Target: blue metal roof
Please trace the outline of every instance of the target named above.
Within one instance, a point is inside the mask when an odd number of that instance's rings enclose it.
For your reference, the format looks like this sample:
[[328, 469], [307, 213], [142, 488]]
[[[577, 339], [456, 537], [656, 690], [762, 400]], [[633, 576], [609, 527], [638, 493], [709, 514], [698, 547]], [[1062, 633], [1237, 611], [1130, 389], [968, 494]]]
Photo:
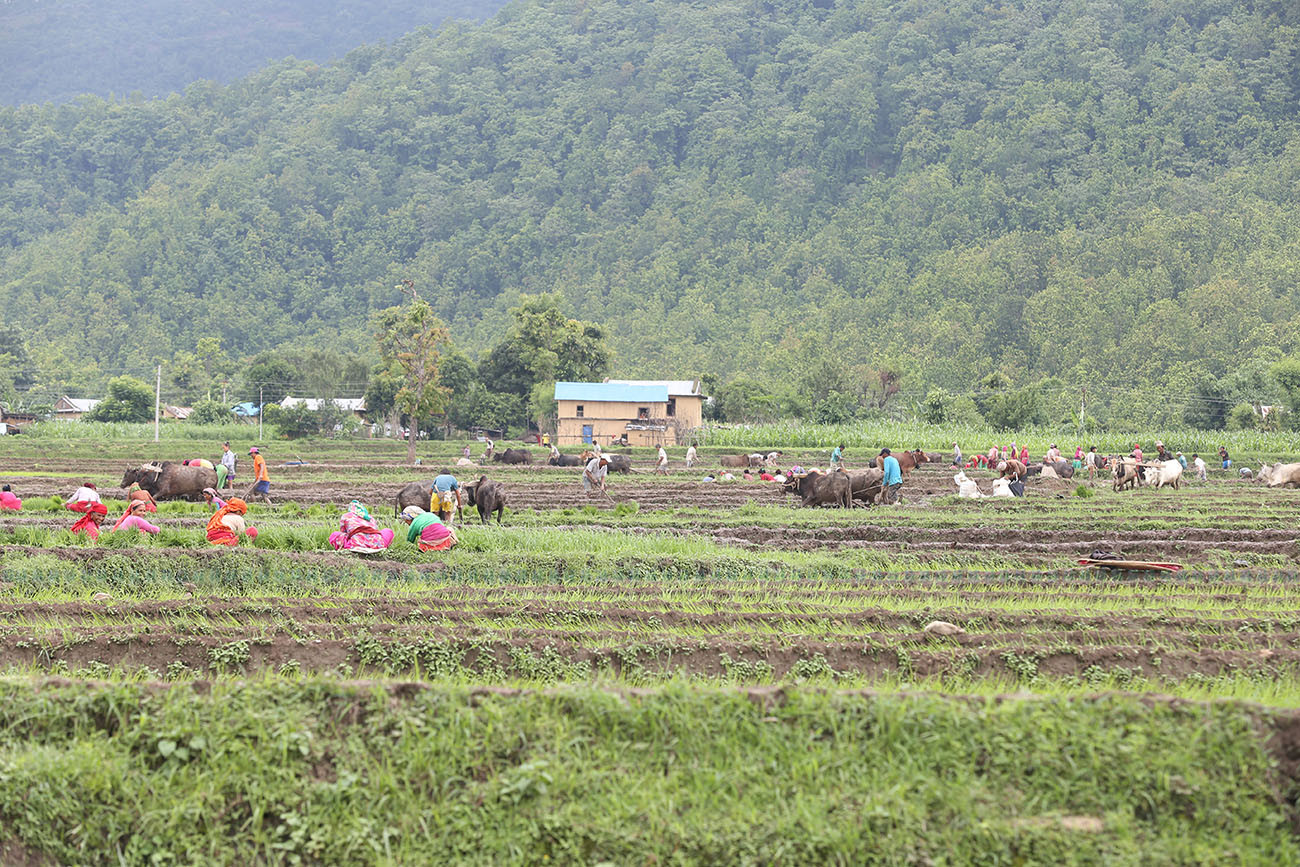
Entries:
[[600, 402], [653, 403], [657, 402], [664, 403], [669, 399], [666, 385], [627, 385], [610, 383], [556, 382], [555, 387], [555, 399]]

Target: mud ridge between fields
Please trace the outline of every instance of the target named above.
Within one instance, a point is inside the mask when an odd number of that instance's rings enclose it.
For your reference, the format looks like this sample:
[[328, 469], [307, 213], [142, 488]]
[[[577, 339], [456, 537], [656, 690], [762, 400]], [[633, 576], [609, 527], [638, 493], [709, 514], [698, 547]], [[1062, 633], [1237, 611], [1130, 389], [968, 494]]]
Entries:
[[290, 597], [239, 598], [201, 597], [161, 601], [53, 602], [0, 602], [0, 621], [17, 622], [33, 619], [43, 622], [39, 629], [77, 628], [84, 619], [99, 628], [112, 628], [110, 621], [118, 621], [123, 629], [134, 624], [205, 618], [240, 625], [293, 625], [297, 628], [332, 628], [370, 617], [377, 625], [361, 627], [376, 630], [414, 627], [420, 624], [468, 624], [520, 618], [541, 621], [549, 628], [644, 626], [654, 629], [748, 627], [833, 629], [859, 626], [892, 631], [892, 640], [909, 640], [895, 633], [918, 629], [935, 618], [963, 625], [969, 632], [1024, 633], [1044, 641], [1055, 631], [1065, 632], [1065, 640], [1095, 643], [1104, 637], [1135, 634], [1157, 642], [1177, 636], [1205, 643], [1222, 641], [1292, 643], [1300, 641], [1300, 611], [1232, 618], [1227, 610], [1175, 617], [1165, 612], [1145, 614], [1083, 615], [1044, 611], [1022, 613], [983, 609], [951, 609], [940, 606], [914, 613], [885, 609], [816, 612], [739, 610], [693, 613], [667, 607], [626, 608], [613, 603], [582, 601], [580, 608], [545, 599], [515, 599], [508, 605], [484, 605], [494, 589], [485, 587], [480, 600], [461, 597], [327, 598], [315, 604]]

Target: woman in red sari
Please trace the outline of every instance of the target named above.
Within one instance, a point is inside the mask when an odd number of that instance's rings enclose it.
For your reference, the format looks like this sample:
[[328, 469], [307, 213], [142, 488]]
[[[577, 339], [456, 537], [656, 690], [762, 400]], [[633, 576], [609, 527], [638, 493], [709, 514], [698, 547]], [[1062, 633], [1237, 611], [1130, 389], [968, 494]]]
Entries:
[[256, 529], [247, 527], [243, 516], [247, 513], [247, 505], [243, 499], [233, 497], [211, 517], [206, 527], [206, 538], [212, 544], [234, 547], [238, 545], [240, 535], [248, 535], [250, 539], [256, 539]]
[[107, 515], [107, 507], [101, 502], [95, 502], [87, 500], [81, 500], [66, 504], [66, 508], [82, 515], [74, 524], [71, 529], [74, 534], [84, 532], [94, 541], [98, 538], [102, 519]]

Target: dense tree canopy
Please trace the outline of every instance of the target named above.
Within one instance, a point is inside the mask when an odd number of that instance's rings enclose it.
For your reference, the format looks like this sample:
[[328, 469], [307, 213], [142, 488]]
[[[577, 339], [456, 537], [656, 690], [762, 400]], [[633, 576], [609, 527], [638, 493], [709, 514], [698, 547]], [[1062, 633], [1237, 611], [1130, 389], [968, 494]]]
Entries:
[[[339, 352], [367, 352], [367, 315], [398, 302], [397, 282], [413, 277], [460, 349], [479, 357], [501, 343], [523, 294], [557, 292], [572, 315], [603, 324], [619, 376], [744, 378], [735, 400], [756, 412], [786, 399], [839, 416], [849, 406], [918, 404], [934, 389], [969, 398], [990, 372], [1005, 377], [1007, 393], [984, 405], [1055, 422], [1080, 414], [1141, 424], [1181, 420], [1199, 383], [1214, 382], [1217, 395], [1190, 415], [1214, 420], [1236, 402], [1281, 397], [1269, 366], [1300, 349], [1300, 8], [1287, 0], [1104, 0], [1058, 3], [970, 0], [724, 0], [703, 4], [655, 0], [521, 0], [481, 26], [456, 25], [353, 52], [336, 65], [283, 61], [229, 87], [201, 84], [168, 99], [0, 109], [0, 302], [44, 376], [102, 378], [140, 358], [169, 357], [207, 335], [238, 357], [325, 335]], [[486, 357], [502, 392], [528, 397], [521, 359]], [[59, 341], [74, 333], [94, 352], [74, 358]]]

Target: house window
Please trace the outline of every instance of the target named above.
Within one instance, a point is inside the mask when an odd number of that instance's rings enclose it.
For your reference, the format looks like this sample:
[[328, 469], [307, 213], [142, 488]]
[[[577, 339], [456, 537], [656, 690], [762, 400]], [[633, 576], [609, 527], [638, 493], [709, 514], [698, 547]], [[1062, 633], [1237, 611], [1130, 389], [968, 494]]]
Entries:
[[639, 407], [638, 410], [638, 416], [637, 416], [639, 420], [649, 420], [649, 407]]
[[667, 402], [667, 408], [666, 413], [668, 417], [675, 417], [675, 398], [669, 398]]
[[580, 418], [584, 417], [584, 405], [576, 405], [576, 417]]

